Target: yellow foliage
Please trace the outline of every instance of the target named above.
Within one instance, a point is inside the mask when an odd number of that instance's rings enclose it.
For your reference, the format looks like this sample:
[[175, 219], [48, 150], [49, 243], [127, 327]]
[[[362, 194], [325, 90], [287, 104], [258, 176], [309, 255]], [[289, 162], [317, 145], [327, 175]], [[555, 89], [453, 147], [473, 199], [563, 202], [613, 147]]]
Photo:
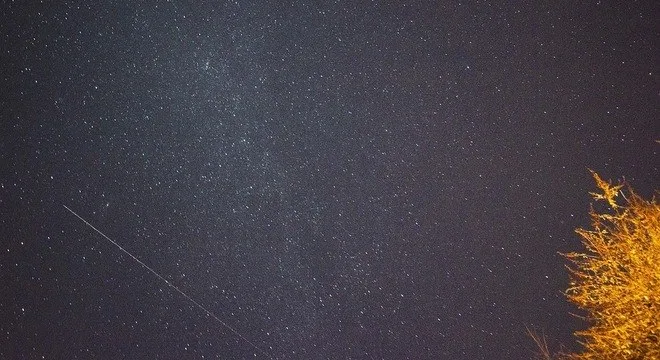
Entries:
[[[595, 200], [604, 200], [611, 206], [611, 212], [601, 214], [591, 209], [592, 229], [576, 229], [587, 252], [563, 254], [574, 264], [570, 267], [571, 283], [566, 292], [568, 299], [586, 312], [590, 328], [575, 333], [584, 349], [579, 353], [562, 355], [561, 358], [586, 360], [597, 359], [660, 359], [660, 207], [654, 198], [649, 201], [643, 199], [628, 188], [628, 197], [623, 195], [621, 184], [615, 186], [603, 180], [592, 170], [596, 184], [601, 192], [592, 194]], [[622, 205], [616, 202], [616, 198], [621, 194], [625, 201]]]
[[600, 178], [598, 174], [592, 170], [590, 170], [594, 178], [599, 189], [603, 192], [602, 194], [590, 192], [591, 195], [597, 200], [603, 200], [607, 201], [610, 206], [614, 209], [618, 209], [618, 205], [615, 199], [623, 185], [621, 184], [614, 186], [611, 185], [611, 182], [606, 182]]

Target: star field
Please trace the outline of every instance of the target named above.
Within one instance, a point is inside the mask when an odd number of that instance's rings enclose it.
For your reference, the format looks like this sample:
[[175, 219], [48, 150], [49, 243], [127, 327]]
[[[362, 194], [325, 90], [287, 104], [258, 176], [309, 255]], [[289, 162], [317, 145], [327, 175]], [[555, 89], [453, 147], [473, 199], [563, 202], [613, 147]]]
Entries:
[[[52, 3], [5, 2], [0, 13], [0, 151], [2, 159], [0, 182], [0, 358], [267, 359], [251, 342], [276, 359], [525, 359], [535, 351], [525, 326], [543, 330], [551, 346], [577, 349], [571, 333], [586, 326], [561, 294], [569, 283], [564, 260], [558, 253], [581, 249], [574, 228], [588, 225], [589, 194], [594, 188], [587, 167], [613, 179], [625, 178], [645, 197], [658, 187], [658, 35], [656, 2], [541, 2], [498, 5], [480, 2], [411, 1], [406, 3], [329, 1], [310, 4], [268, 1], [182, 2], [66, 2]], [[239, 338], [63, 208], [64, 204], [250, 341]]]

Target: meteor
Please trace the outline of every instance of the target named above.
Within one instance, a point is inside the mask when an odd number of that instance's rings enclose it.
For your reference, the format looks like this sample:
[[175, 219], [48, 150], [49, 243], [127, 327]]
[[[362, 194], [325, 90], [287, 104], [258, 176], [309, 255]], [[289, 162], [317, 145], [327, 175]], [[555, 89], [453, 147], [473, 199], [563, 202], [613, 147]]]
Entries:
[[135, 256], [126, 250], [120, 245], [95, 227], [71, 209], [65, 205], [62, 206], [103, 237], [133, 259], [139, 264], [180, 294], [222, 325], [261, 353], [271, 359], [271, 356], [228, 324], [223, 321], [212, 312], [185, 293], [180, 289], [162, 276]]

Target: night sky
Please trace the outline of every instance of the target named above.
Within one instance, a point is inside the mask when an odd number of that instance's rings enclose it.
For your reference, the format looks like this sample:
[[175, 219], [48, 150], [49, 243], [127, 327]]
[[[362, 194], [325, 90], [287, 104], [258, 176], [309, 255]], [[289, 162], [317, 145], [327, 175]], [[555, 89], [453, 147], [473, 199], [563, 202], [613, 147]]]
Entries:
[[[571, 332], [585, 327], [561, 292], [569, 285], [564, 260], [558, 253], [582, 249], [574, 228], [589, 225], [590, 168], [611, 179], [626, 179], [645, 197], [660, 185], [658, 34], [658, 1], [575, 1], [439, 2], [307, 1], [258, 1], [109, 1], [1, 2], [0, 20], [0, 358], [7, 359], [472, 359], [528, 359], [535, 349], [525, 326], [545, 332], [552, 348], [577, 349]], [[66, 209], [65, 205], [160, 275], [160, 279]], [[214, 318], [162, 280], [167, 280], [219, 319]]]

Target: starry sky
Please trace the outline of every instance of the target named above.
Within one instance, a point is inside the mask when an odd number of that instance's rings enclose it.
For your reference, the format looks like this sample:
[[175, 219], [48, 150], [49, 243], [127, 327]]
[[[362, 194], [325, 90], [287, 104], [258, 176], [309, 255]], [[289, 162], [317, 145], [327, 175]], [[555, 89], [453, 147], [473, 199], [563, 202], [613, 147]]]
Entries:
[[[110, 1], [2, 2], [0, 22], [0, 357], [19, 359], [249, 359], [527, 359], [535, 351], [525, 326], [545, 332], [551, 348], [577, 349], [571, 333], [586, 326], [561, 294], [568, 284], [565, 261], [558, 253], [582, 249], [573, 229], [589, 225], [590, 168], [611, 179], [626, 179], [645, 197], [659, 185], [658, 6], [657, 1], [512, 1], [508, 2], [458, 1]], [[128, 252], [216, 316], [219, 322], [137, 262]], [[126, 254], [67, 210], [65, 205], [125, 249]]]

